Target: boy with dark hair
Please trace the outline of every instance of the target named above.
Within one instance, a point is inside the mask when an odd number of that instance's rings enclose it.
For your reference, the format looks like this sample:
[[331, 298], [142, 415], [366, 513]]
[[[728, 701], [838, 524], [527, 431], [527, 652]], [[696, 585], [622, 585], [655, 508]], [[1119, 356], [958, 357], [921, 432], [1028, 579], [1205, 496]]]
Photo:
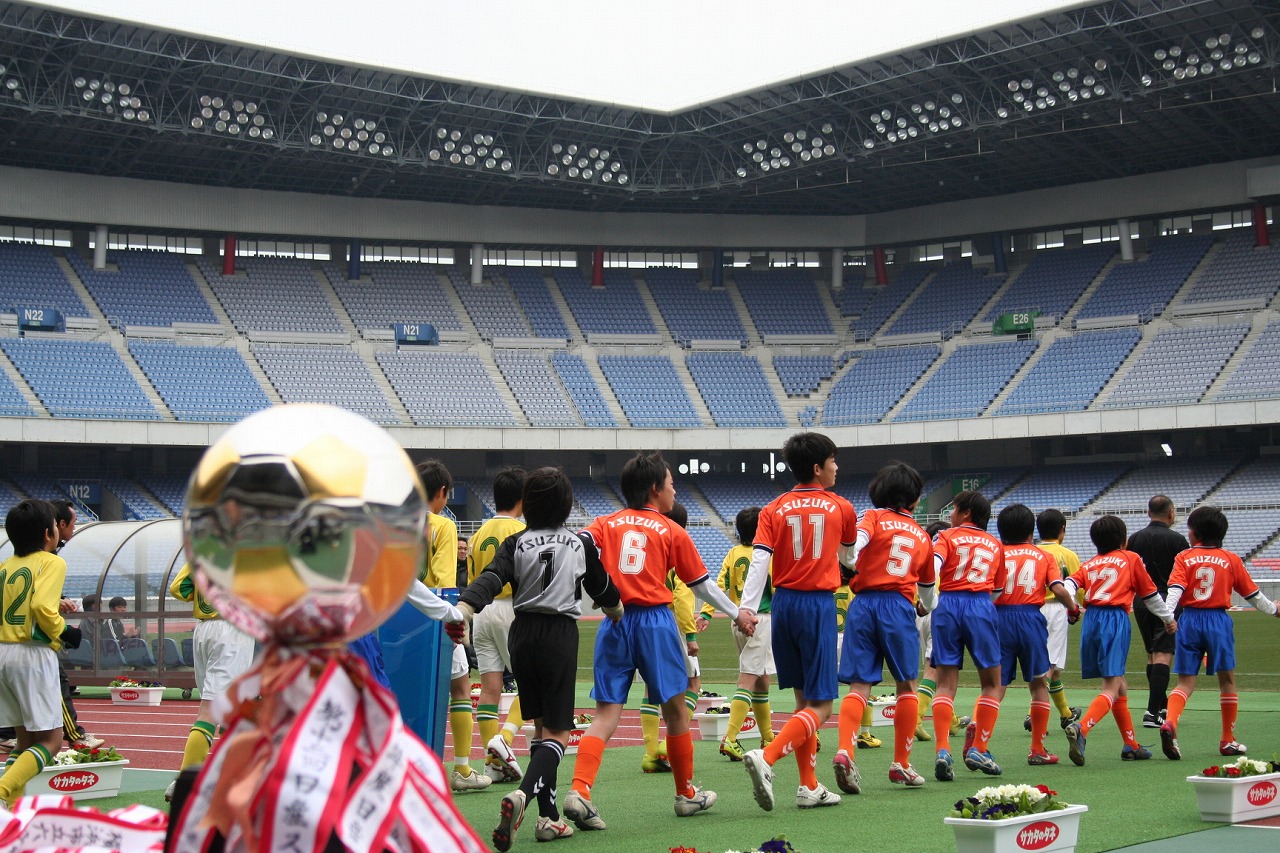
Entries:
[[1226, 611], [1231, 605], [1233, 591], [1265, 615], [1280, 616], [1280, 609], [1258, 589], [1238, 555], [1221, 547], [1228, 529], [1228, 519], [1219, 507], [1201, 506], [1192, 511], [1187, 520], [1192, 548], [1177, 554], [1169, 581], [1168, 607], [1173, 610], [1182, 602], [1173, 671], [1178, 674], [1177, 684], [1168, 701], [1168, 718], [1161, 728], [1162, 749], [1167, 758], [1178, 761], [1181, 756], [1177, 735], [1177, 724], [1189, 698], [1194, 691], [1202, 658], [1207, 661], [1206, 674], [1217, 674], [1220, 690], [1221, 736], [1219, 748], [1221, 756], [1245, 755], [1247, 746], [1236, 741], [1234, 732], [1238, 711], [1238, 697], [1234, 680], [1235, 656], [1233, 623]]
[[[522, 772], [512, 747], [513, 737], [523, 724], [521, 705], [518, 696], [513, 700], [504, 723], [499, 726], [499, 703], [503, 686], [503, 672], [511, 669], [509, 645], [510, 628], [514, 618], [511, 587], [507, 586], [501, 590], [490, 605], [477, 615], [471, 635], [480, 674], [481, 689], [476, 711], [481, 743], [485, 744], [487, 752], [485, 774], [493, 781], [519, 781]], [[526, 528], [521, 520], [525, 470], [518, 467], [509, 467], [498, 472], [493, 481], [493, 494], [496, 514], [485, 521], [471, 537], [467, 550], [467, 584], [472, 583], [490, 564], [502, 543], [509, 537]]]
[[[1185, 537], [1172, 528], [1176, 518], [1176, 506], [1169, 496], [1160, 494], [1151, 497], [1148, 503], [1149, 524], [1132, 535], [1126, 547], [1141, 558], [1147, 572], [1162, 598], [1167, 597], [1168, 584], [1176, 555], [1190, 547]], [[1161, 621], [1139, 602], [1134, 602], [1133, 615], [1147, 654], [1146, 678], [1149, 686], [1147, 708], [1141, 719], [1144, 728], [1159, 728], [1165, 720], [1167, 711], [1167, 694], [1176, 642], [1175, 637], [1165, 632]]]
[[[1082, 709], [1069, 706], [1061, 679], [1066, 668], [1069, 643], [1067, 611], [1050, 590], [1041, 611], [1046, 618], [1048, 637], [1048, 652], [1050, 664], [1048, 679], [1048, 696], [1059, 714], [1062, 728], [1081, 717]], [[1039, 547], [1057, 563], [1063, 581], [1080, 570], [1080, 560], [1076, 553], [1063, 545], [1067, 520], [1060, 510], [1051, 508], [1042, 511], [1036, 518], [1036, 526], [1040, 541]], [[1031, 721], [1029, 715], [1026, 722], [1027, 729], [1031, 731]]]
[[580, 742], [573, 778], [573, 788], [564, 799], [564, 812], [581, 829], [606, 829], [606, 825], [590, 798], [607, 741], [615, 731], [635, 673], [639, 671], [652, 696], [659, 699], [667, 726], [667, 744], [676, 792], [674, 806], [677, 817], [689, 816], [713, 807], [717, 794], [693, 786], [693, 748], [684, 696], [688, 681], [683, 645], [671, 610], [672, 594], [665, 581], [672, 567], [698, 598], [731, 615], [748, 634], [756, 622], [750, 613], [739, 612], [735, 604], [709, 580], [689, 533], [662, 515], [671, 509], [676, 497], [671, 471], [660, 453], [638, 454], [625, 464], [619, 480], [628, 508], [595, 519], [584, 531], [620, 593], [627, 610], [619, 623], [603, 622], [596, 637], [593, 697], [597, 703], [594, 719]]
[[954, 780], [949, 738], [959, 671], [966, 648], [978, 669], [981, 693], [975, 704], [971, 722], [967, 725], [962, 759], [967, 768], [998, 776], [1002, 771], [987, 747], [999, 714], [999, 682], [1001, 674], [1000, 634], [992, 594], [1005, 585], [1005, 567], [1001, 542], [985, 530], [990, 520], [990, 505], [986, 497], [973, 489], [956, 494], [950, 518], [951, 527], [938, 533], [934, 543], [934, 559], [940, 598], [931, 616], [933, 659], [937, 676], [937, 692], [934, 699], [934, 735], [937, 742], [935, 777], [940, 781]]
[[1073, 623], [1080, 616], [1074, 601], [1066, 591], [1057, 563], [1046, 552], [1033, 545], [1035, 517], [1030, 509], [1022, 504], [1011, 504], [998, 513], [997, 528], [1003, 545], [1006, 581], [995, 600], [1002, 652], [1002, 670], [998, 699], [1002, 700], [1020, 665], [1024, 681], [1028, 682], [1031, 695], [1032, 740], [1027, 763], [1034, 766], [1056, 764], [1059, 758], [1045, 749], [1050, 705], [1046, 675], [1050, 669], [1047, 620], [1041, 611], [1046, 593], [1052, 594], [1068, 613], [1068, 620]]
[[830, 491], [838, 474], [835, 444], [826, 435], [804, 431], [788, 438], [782, 452], [798, 485], [767, 504], [761, 512], [741, 604], [742, 612], [751, 616], [759, 610], [772, 563], [772, 644], [780, 687], [794, 689], [797, 710], [767, 747], [746, 752], [743, 759], [757, 803], [768, 812], [774, 807], [773, 765], [794, 750], [800, 777], [795, 803], [800, 809], [836, 805], [841, 799], [818, 781], [815, 771], [818, 728], [829, 718], [838, 693], [835, 624], [835, 591], [841, 584], [841, 564], [852, 565], [857, 534], [857, 514], [850, 502]]
[[917, 720], [918, 698], [915, 691], [919, 670], [919, 640], [915, 625], [917, 592], [929, 607], [933, 597], [932, 543], [912, 517], [923, 487], [923, 479], [915, 469], [901, 462], [890, 462], [873, 477], [868, 490], [874, 508], [866, 511], [858, 523], [854, 550], [855, 572], [849, 585], [854, 595], [846, 623], [838, 676], [840, 681], [850, 685], [839, 712], [839, 746], [832, 763], [839, 788], [849, 794], [860, 794], [860, 773], [854, 760], [856, 746], [854, 736], [868, 704], [871, 686], [881, 682], [886, 663], [894, 680], [897, 698], [894, 721], [894, 758], [889, 770], [889, 781], [917, 788], [925, 781], [910, 765], [910, 753]]
[[534, 725], [528, 770], [518, 789], [503, 797], [499, 823], [492, 836], [498, 851], [508, 851], [530, 799], [537, 798], [539, 813], [535, 835], [538, 842], [570, 837], [574, 830], [561, 820], [556, 804], [557, 773], [573, 723], [581, 587], [615, 622], [624, 615], [619, 593], [602, 566], [591, 538], [564, 529], [572, 504], [572, 485], [561, 470], [541, 467], [524, 478], [521, 498], [528, 527], [505, 538], [483, 571], [476, 575], [461, 596], [459, 608], [468, 619], [474, 611], [476, 620], [508, 589], [514, 615], [510, 628], [510, 661], [519, 685], [520, 700]]
[[1090, 536], [1099, 554], [1084, 563], [1078, 573], [1064, 582], [1073, 599], [1077, 588], [1085, 590], [1085, 611], [1081, 639], [1081, 675], [1086, 679], [1102, 677], [1103, 691], [1094, 699], [1080, 721], [1069, 724], [1065, 729], [1071, 761], [1080, 767], [1084, 765], [1086, 739], [1089, 732], [1110, 710], [1125, 742], [1120, 758], [1126, 761], [1150, 759], [1151, 752], [1137, 742], [1128, 703], [1125, 671], [1131, 636], [1129, 612], [1136, 596], [1164, 623], [1166, 631], [1171, 634], [1178, 630], [1173, 613], [1161, 597], [1137, 554], [1124, 549], [1127, 531], [1123, 520], [1113, 515], [1104, 515], [1091, 524]]
[[0, 800], [10, 809], [28, 782], [49, 765], [62, 742], [62, 710], [59, 697], [57, 652], [65, 642], [70, 647], [79, 646], [80, 630], [66, 625], [59, 608], [67, 563], [55, 554], [59, 540], [52, 506], [44, 500], [24, 500], [8, 511], [5, 528], [15, 553], [0, 566], [0, 576], [24, 582], [27, 594], [6, 599], [5, 619], [0, 620], [0, 723], [15, 728], [17, 745], [0, 776]]

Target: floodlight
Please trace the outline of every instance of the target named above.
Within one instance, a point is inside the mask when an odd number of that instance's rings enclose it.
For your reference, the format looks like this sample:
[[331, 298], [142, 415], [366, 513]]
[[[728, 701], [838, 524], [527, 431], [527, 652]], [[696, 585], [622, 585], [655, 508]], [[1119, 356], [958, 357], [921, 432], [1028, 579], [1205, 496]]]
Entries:
[[886, 126], [882, 123], [877, 123], [875, 126], [875, 130], [883, 135], [886, 131]]
[[1055, 82], [1061, 82], [1065, 80], [1065, 74], [1061, 71], [1057, 71], [1053, 73], [1052, 78]]
[[610, 170], [615, 173], [621, 170], [621, 164], [619, 161], [615, 161], [610, 164]]
[[798, 142], [794, 142], [791, 146], [791, 150], [796, 153], [799, 153], [804, 147], [802, 143]]
[[1232, 66], [1232, 60], [1223, 58], [1220, 62], [1219, 66], [1223, 71], [1227, 71], [1231, 70]]
[[1032, 81], [1028, 78], [1024, 78], [1021, 82], [1021, 88], [1025, 90], [1030, 90], [1032, 87]]
[[830, 134], [833, 133], [833, 126], [829, 123], [824, 123], [821, 128], [821, 131], [826, 134]]
[[1183, 80], [1186, 76], [1186, 70], [1180, 67], [1173, 70], [1173, 75], [1176, 80]]
[[1224, 56], [1224, 52], [1220, 49], [1215, 49], [1210, 55], [1210, 59], [1216, 62], [1221, 60]]
[[1170, 47], [1168, 51], [1168, 55], [1176, 59], [1181, 56], [1182, 50], [1180, 46], [1175, 45]]
[[932, 111], [936, 109], [936, 104], [932, 101], [926, 101], [923, 107], [927, 110]]
[[892, 117], [890, 111], [886, 109], [882, 110], [880, 115], [882, 120], [887, 122]]
[[1210, 62], [1206, 62], [1202, 63], [1200, 67], [1200, 71], [1202, 75], [1206, 75], [1211, 74], [1214, 69], [1214, 65]]
[[579, 175], [579, 169], [575, 166], [571, 166], [568, 171], [569, 177], [573, 178], [577, 178]]
[[801, 130], [796, 131], [796, 138], [802, 141], [806, 139], [807, 133], [805, 130], [801, 129]]
[[809, 162], [812, 158], [812, 156], [808, 150], [803, 150], [799, 155], [800, 160], [803, 162]]
[[1176, 68], [1176, 63], [1171, 59], [1166, 59], [1162, 64], [1162, 68], [1167, 71], [1172, 71]]
[[899, 128], [904, 128], [907, 126], [907, 122], [905, 118], [901, 116], [897, 118], [896, 123]]
[[962, 94], [957, 92], [951, 95], [951, 100], [954, 105], [960, 105], [964, 99]]
[[1001, 106], [996, 111], [999, 118], [1004, 119], [1008, 117], [1009, 113], [1007, 107]]
[[1260, 54], [1256, 51], [1251, 51], [1247, 56], [1247, 60], [1249, 64], [1255, 65], [1260, 63], [1261, 59]]
[[1094, 62], [1094, 67], [1096, 71], [1101, 72], [1106, 70], [1108, 66], [1108, 63], [1106, 59], [1102, 59], [1100, 58]]
[[782, 153], [781, 149], [775, 146], [770, 150], [770, 154], [772, 158], [776, 158], [780, 157]]
[[917, 103], [912, 104], [910, 108], [913, 113], [919, 115], [922, 111], [922, 106]]
[[191, 126], [195, 129], [202, 129], [204, 124], [203, 120], [200, 116], [196, 116], [191, 119]]
[[548, 174], [554, 176], [558, 174], [559, 170], [559, 166], [554, 163], [548, 165], [547, 170]]
[[461, 155], [456, 152], [449, 155], [449, 162], [455, 165], [459, 164], [461, 161]]
[[449, 137], [452, 141], [456, 142], [461, 139], [461, 132], [457, 130], [453, 130], [449, 135]]
[[578, 144], [572, 144], [566, 149], [568, 154], [573, 155], [577, 153], [578, 149]]
[[629, 180], [628, 176], [625, 174], [621, 174], [617, 180], [618, 184], [623, 185], [627, 184]]
[[1255, 40], [1260, 40], [1264, 37], [1265, 33], [1264, 29], [1260, 26], [1254, 28], [1251, 32], [1251, 37]]
[[594, 159], [599, 156], [599, 149], [592, 146], [587, 153], [589, 158]]
[[473, 166], [477, 163], [477, 158], [473, 155], [469, 154], [465, 156], [464, 161], [465, 165], [469, 166]]
[[1167, 52], [1163, 49], [1157, 49], [1153, 54], [1155, 61], [1161, 61], [1165, 60], [1167, 56]]
[[745, 178], [747, 175], [747, 171], [745, 167], [740, 166], [736, 168], [736, 173], [739, 178]]
[[512, 161], [508, 159], [504, 159], [501, 164], [501, 170], [504, 172], [510, 172], [513, 167]]
[[768, 148], [768, 145], [765, 139], [759, 139], [756, 143], [756, 148], [762, 151]]
[[1019, 88], [1019, 84], [1017, 80], [1011, 80], [1008, 84], [1008, 89], [1012, 92], [1017, 92]]
[[869, 149], [869, 150], [874, 148], [875, 144], [874, 140], [870, 138], [866, 138], [863, 143], [864, 148]]

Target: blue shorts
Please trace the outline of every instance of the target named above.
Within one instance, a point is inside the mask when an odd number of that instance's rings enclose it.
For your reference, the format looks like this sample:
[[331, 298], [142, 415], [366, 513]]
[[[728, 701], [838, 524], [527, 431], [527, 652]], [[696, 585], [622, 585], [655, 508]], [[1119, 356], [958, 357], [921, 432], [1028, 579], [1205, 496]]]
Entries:
[[836, 639], [836, 619], [834, 595], [832, 591], [802, 591], [783, 588], [774, 590], [771, 607], [772, 644], [777, 672], [777, 683], [780, 688], [800, 688], [805, 698], [811, 701], [833, 701], [838, 697]]
[[1223, 610], [1186, 607], [1179, 616], [1173, 671], [1180, 675], [1198, 675], [1202, 658], [1207, 655], [1206, 674], [1212, 675], [1220, 671], [1230, 671], [1235, 669], [1234, 630], [1230, 616]]
[[883, 678], [883, 665], [887, 664], [894, 681], [911, 681], [919, 677], [920, 640], [915, 623], [916, 615], [914, 607], [901, 593], [892, 591], [867, 591], [857, 594], [850, 606], [845, 625], [845, 638], [842, 644], [838, 680], [846, 684], [856, 683], [879, 684]]
[[996, 607], [1001, 640], [1002, 660], [1001, 684], [1007, 686], [1015, 679], [1020, 664], [1023, 680], [1028, 682], [1047, 673], [1050, 667], [1047, 645], [1048, 641], [1047, 621], [1039, 605], [1006, 605]]
[[938, 606], [932, 613], [931, 628], [933, 641], [932, 662], [934, 666], [961, 667], [963, 654], [967, 648], [977, 668], [984, 669], [1001, 666], [1000, 632], [995, 607], [988, 592], [959, 592], [951, 591], [940, 594]]
[[1082, 625], [1081, 642], [1081, 673], [1083, 678], [1113, 677], [1125, 675], [1132, 631], [1131, 619], [1125, 607], [1093, 605], [1086, 609]]
[[661, 704], [685, 692], [688, 685], [685, 649], [672, 612], [667, 605], [632, 605], [626, 607], [623, 618], [617, 624], [608, 619], [603, 620], [597, 635], [594, 653], [594, 686], [590, 696], [596, 701], [607, 704], [625, 704], [637, 670], [646, 684], [649, 696]]

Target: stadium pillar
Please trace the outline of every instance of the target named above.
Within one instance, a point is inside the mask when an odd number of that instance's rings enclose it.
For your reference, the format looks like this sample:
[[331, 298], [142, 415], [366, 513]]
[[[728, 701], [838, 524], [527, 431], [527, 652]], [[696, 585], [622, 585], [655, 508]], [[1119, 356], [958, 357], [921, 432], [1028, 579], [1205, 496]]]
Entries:
[[230, 276], [235, 274], [236, 270], [235, 254], [236, 254], [236, 236], [228, 233], [224, 238], [223, 263], [223, 275]]
[[830, 276], [831, 288], [833, 292], [837, 292], [841, 290], [843, 286], [843, 272], [844, 252], [843, 248], [836, 248], [831, 251], [831, 267]]
[[725, 253], [723, 249], [715, 249], [710, 254], [710, 280], [713, 288], [722, 288], [724, 285], [724, 265]]
[[591, 283], [593, 287], [599, 288], [604, 286], [603, 271], [604, 273], [604, 251], [603, 247], [598, 246], [593, 250], [592, 261], [592, 276]]
[[1255, 245], [1258, 247], [1265, 247], [1270, 245], [1266, 210], [1266, 205], [1261, 202], [1255, 202], [1252, 211], [1252, 217], [1255, 234]]
[[875, 281], [878, 286], [883, 286], [888, 283], [885, 259], [885, 253], [883, 247], [875, 247], [873, 251], [873, 257], [875, 272]]
[[348, 249], [348, 271], [347, 276], [348, 280], [354, 281], [359, 279], [361, 274], [360, 266], [361, 256], [361, 244], [359, 240], [351, 240]]
[[1120, 218], [1117, 223], [1118, 228], [1121, 253], [1121, 259], [1124, 261], [1134, 261], [1134, 250], [1130, 230], [1130, 225], [1129, 220], [1125, 218]]
[[482, 243], [473, 243], [471, 249], [470, 280], [471, 284], [475, 286], [482, 284], [483, 278], [483, 268], [484, 246]]
[[90, 242], [90, 235], [88, 231], [84, 229], [73, 229], [71, 233], [71, 238], [72, 248], [83, 256], [89, 255], [91, 250]]
[[993, 266], [994, 271], [999, 274], [1003, 274], [1007, 272], [1007, 265], [1006, 250], [1007, 236], [1002, 232], [996, 232], [991, 235], [992, 246]]
[[93, 268], [96, 270], [105, 270], [106, 266], [106, 257], [108, 241], [108, 230], [106, 225], [97, 225], [95, 232], [95, 240], [93, 260]]

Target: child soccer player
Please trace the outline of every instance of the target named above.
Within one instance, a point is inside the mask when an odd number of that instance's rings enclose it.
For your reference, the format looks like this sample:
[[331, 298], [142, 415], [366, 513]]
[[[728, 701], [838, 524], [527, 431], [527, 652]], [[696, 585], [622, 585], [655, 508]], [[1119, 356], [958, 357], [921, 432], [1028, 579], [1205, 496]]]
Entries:
[[[499, 823], [492, 836], [498, 851], [508, 851], [530, 799], [537, 798], [539, 813], [534, 837], [541, 842], [570, 837], [574, 830], [561, 820], [556, 805], [557, 772], [573, 723], [581, 586], [615, 623], [623, 615], [623, 605], [589, 538], [573, 534], [563, 527], [572, 507], [572, 487], [562, 470], [543, 467], [524, 477], [521, 471], [523, 508], [529, 527], [504, 539], [484, 571], [472, 578], [458, 605], [464, 615], [475, 612], [475, 625], [494, 602], [508, 600], [514, 615], [510, 628], [510, 661], [518, 683], [521, 704], [535, 725], [528, 769], [519, 788], [503, 797]], [[509, 599], [499, 598], [509, 589]]]
[[[1081, 717], [1082, 709], [1069, 706], [1061, 679], [1066, 666], [1068, 650], [1068, 631], [1067, 608], [1057, 600], [1053, 591], [1049, 591], [1041, 611], [1047, 622], [1050, 669], [1048, 680], [1048, 695], [1060, 716], [1060, 723], [1063, 728]], [[1057, 562], [1063, 581], [1080, 570], [1080, 561], [1076, 553], [1062, 544], [1065, 535], [1066, 519], [1060, 510], [1051, 508], [1043, 511], [1035, 519], [1040, 541], [1039, 547]], [[1026, 724], [1030, 731], [1030, 717]]]
[[667, 726], [667, 747], [676, 791], [674, 807], [677, 816], [686, 817], [713, 807], [717, 794], [692, 786], [693, 750], [684, 695], [688, 682], [685, 652], [670, 607], [672, 595], [664, 580], [672, 567], [697, 597], [734, 616], [743, 630], [749, 634], [756, 621], [751, 614], [738, 612], [736, 605], [714, 584], [707, 584], [708, 574], [688, 533], [663, 515], [674, 503], [675, 491], [670, 468], [659, 453], [636, 455], [624, 465], [619, 483], [628, 508], [595, 519], [584, 531], [601, 555], [601, 560], [620, 593], [627, 610], [619, 623], [603, 622], [596, 637], [593, 697], [596, 702], [595, 716], [579, 745], [572, 790], [564, 798], [563, 811], [581, 829], [603, 830], [607, 827], [591, 799], [592, 787], [598, 774], [605, 745], [616, 729], [635, 673], [639, 671], [653, 697], [659, 699]]
[[73, 648], [80, 643], [80, 629], [67, 626], [58, 609], [66, 573], [66, 562], [55, 554], [59, 541], [52, 506], [44, 500], [23, 500], [7, 513], [5, 528], [15, 553], [0, 566], [0, 576], [10, 578], [9, 586], [23, 592], [6, 599], [5, 617], [0, 623], [0, 724], [14, 727], [17, 742], [0, 779], [0, 799], [10, 809], [28, 782], [50, 764], [62, 741], [62, 713], [57, 654], [64, 641]]
[[[481, 742], [485, 744], [488, 754], [484, 773], [493, 781], [515, 782], [521, 780], [522, 772], [511, 745], [515, 734], [523, 724], [522, 710], [518, 697], [513, 701], [504, 724], [499, 727], [499, 702], [503, 684], [503, 672], [510, 669], [509, 634], [514, 615], [510, 587], [504, 587], [489, 606], [477, 615], [471, 634], [480, 674], [481, 690], [476, 710]], [[526, 528], [520, 520], [525, 474], [522, 468], [512, 467], [500, 470], [493, 480], [493, 492], [496, 514], [484, 522], [471, 538], [467, 550], [467, 583], [472, 583], [489, 564], [506, 538]]]
[[1125, 671], [1132, 631], [1129, 614], [1135, 595], [1140, 595], [1148, 610], [1162, 620], [1168, 633], [1177, 631], [1172, 609], [1164, 602], [1137, 554], [1124, 549], [1127, 531], [1124, 522], [1115, 515], [1104, 515], [1091, 524], [1090, 536], [1099, 554], [1083, 564], [1080, 571], [1064, 582], [1073, 599], [1077, 588], [1085, 590], [1085, 610], [1081, 640], [1081, 675], [1086, 679], [1102, 677], [1103, 687], [1079, 722], [1070, 723], [1065, 730], [1072, 762], [1083, 767], [1087, 734], [1110, 711], [1120, 730], [1124, 743], [1121, 758], [1126, 761], [1150, 759], [1151, 752], [1137, 742], [1128, 703]]
[[931, 615], [934, 663], [937, 675], [937, 691], [933, 703], [936, 745], [935, 776], [939, 781], [952, 781], [954, 777], [949, 738], [959, 671], [966, 648], [979, 671], [981, 694], [976, 703], [972, 721], [968, 724], [962, 756], [966, 768], [998, 776], [1002, 771], [988, 750], [988, 741], [998, 718], [1001, 665], [1000, 635], [992, 594], [1006, 583], [1002, 544], [985, 529], [990, 519], [990, 503], [978, 491], [966, 490], [955, 497], [950, 518], [951, 527], [938, 533], [934, 547], [939, 593], [938, 605]]
[[761, 512], [741, 605], [745, 613], [754, 614], [760, 607], [772, 560], [772, 641], [779, 686], [794, 688], [797, 710], [767, 747], [746, 752], [743, 759], [757, 803], [768, 812], [774, 807], [773, 765], [788, 753], [795, 752], [800, 778], [795, 803], [802, 809], [839, 804], [840, 797], [818, 782], [815, 769], [818, 728], [829, 718], [838, 691], [835, 643], [835, 590], [841, 585], [840, 564], [852, 564], [858, 519], [852, 503], [830, 491], [837, 478], [836, 446], [825, 434], [804, 431], [788, 438], [782, 452], [798, 485], [769, 503]]
[[[743, 761], [744, 751], [737, 739], [749, 711], [753, 710], [763, 747], [773, 740], [769, 697], [770, 677], [776, 673], [771, 644], [770, 604], [772, 597], [772, 584], [766, 580], [757, 612], [757, 623], [753, 634], [749, 636], [734, 626], [733, 635], [739, 654], [739, 676], [736, 690], [731, 702], [726, 736], [720, 743], [719, 752], [733, 761]], [[725, 556], [717, 583], [735, 603], [740, 603], [752, 557], [752, 543], [755, 537], [761, 508], [752, 506], [740, 510], [734, 520], [739, 542]], [[703, 617], [711, 616], [709, 608], [704, 608]]]
[[860, 794], [860, 773], [855, 763], [855, 730], [867, 707], [871, 686], [881, 682], [886, 663], [895, 682], [897, 700], [894, 721], [894, 758], [888, 773], [891, 782], [919, 788], [925, 781], [910, 765], [910, 754], [917, 717], [916, 680], [919, 674], [919, 641], [915, 623], [917, 591], [927, 604], [932, 600], [933, 586], [932, 543], [912, 515], [924, 483], [919, 473], [905, 463], [893, 462], [881, 469], [869, 484], [869, 495], [874, 507], [864, 513], [858, 524], [855, 547], [856, 571], [850, 583], [854, 596], [850, 606], [839, 670], [839, 680], [850, 685], [839, 713], [839, 747], [832, 763], [840, 789], [851, 794]]
[[1050, 670], [1047, 621], [1042, 611], [1046, 591], [1060, 602], [1068, 620], [1074, 623], [1080, 612], [1063, 584], [1057, 563], [1044, 551], [1032, 545], [1035, 517], [1029, 508], [1021, 504], [1010, 504], [998, 514], [997, 527], [1003, 546], [1006, 581], [995, 600], [1002, 651], [1002, 672], [998, 698], [1002, 700], [1020, 665], [1031, 694], [1032, 741], [1027, 763], [1034, 766], [1057, 764], [1058, 756], [1048, 752], [1044, 744], [1048, 724], [1050, 704], [1046, 675]]
[[1235, 740], [1234, 731], [1238, 709], [1238, 698], [1234, 680], [1235, 658], [1233, 623], [1225, 611], [1231, 604], [1233, 591], [1239, 594], [1256, 609], [1266, 615], [1280, 616], [1280, 609], [1258, 589], [1238, 555], [1221, 547], [1229, 526], [1226, 516], [1217, 506], [1201, 506], [1191, 512], [1187, 520], [1191, 548], [1176, 555], [1169, 584], [1168, 608], [1175, 611], [1180, 601], [1184, 605], [1176, 638], [1174, 670], [1178, 675], [1177, 684], [1168, 701], [1168, 718], [1161, 728], [1162, 749], [1167, 758], [1178, 761], [1181, 757], [1177, 736], [1177, 723], [1195, 687], [1202, 657], [1207, 657], [1207, 674], [1217, 674], [1220, 689], [1221, 735], [1219, 750], [1222, 756], [1245, 755], [1246, 746]]

